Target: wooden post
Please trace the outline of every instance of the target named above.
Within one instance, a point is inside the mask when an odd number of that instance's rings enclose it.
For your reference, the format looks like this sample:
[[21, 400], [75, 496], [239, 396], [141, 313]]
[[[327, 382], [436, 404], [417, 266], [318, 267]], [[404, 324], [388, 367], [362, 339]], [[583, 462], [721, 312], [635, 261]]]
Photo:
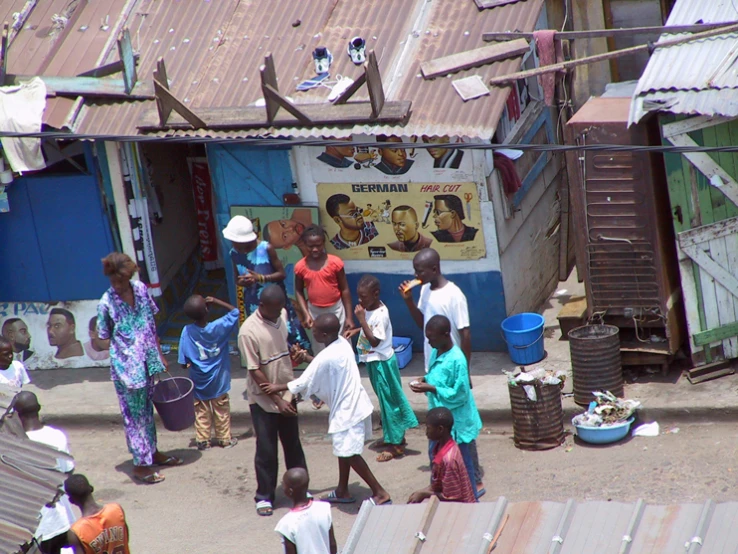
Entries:
[[7, 64], [9, 41], [9, 23], [5, 22], [3, 26], [2, 38], [0, 44], [0, 86], [4, 86], [7, 73]]
[[195, 114], [183, 103], [170, 92], [168, 88], [154, 78], [154, 88], [157, 99], [157, 106], [162, 106], [162, 112], [160, 112], [160, 123], [163, 128], [166, 124], [166, 120], [162, 121], [162, 117], [163, 113], [170, 114], [172, 110], [177, 112], [195, 128], [202, 128], [207, 127], [207, 124]]
[[[126, 93], [130, 94], [134, 87], [137, 81], [136, 62], [131, 42], [130, 33], [128, 28], [124, 28], [118, 41], [118, 48], [120, 59], [123, 65], [123, 77]], [[167, 88], [169, 83], [165, 81]]]
[[260, 68], [263, 95], [266, 107], [267, 120], [270, 124], [275, 118], [280, 106], [278, 102], [266, 87], [269, 86], [278, 92], [278, 87], [275, 67], [272, 54], [268, 53], [265, 58], [264, 63]]
[[[154, 74], [154, 80], [158, 81], [168, 88], [169, 87], [169, 83], [164, 60], [163, 57], [158, 57], [157, 64]], [[156, 95], [156, 102], [161, 126], [165, 125], [171, 113], [172, 108], [168, 105], [164, 107], [158, 95]]]
[[363, 73], [333, 102], [334, 105], [338, 105], [345, 104], [358, 90], [366, 81], [366, 71]]
[[269, 98], [277, 103], [281, 107], [294, 116], [302, 123], [308, 125], [312, 123], [312, 120], [302, 111], [285, 97], [277, 90], [269, 84], [263, 84], [263, 91], [265, 95], [265, 99]]
[[365, 63], [366, 80], [372, 109], [372, 118], [378, 117], [384, 105], [385, 97], [381, 77], [375, 52], [373, 50], [369, 52], [367, 61]]
[[410, 551], [410, 554], [419, 554], [423, 546], [432, 523], [432, 521], [440, 503], [440, 501], [436, 495], [432, 495], [426, 505], [425, 511], [421, 520], [421, 528], [416, 535], [417, 541], [414, 546]]

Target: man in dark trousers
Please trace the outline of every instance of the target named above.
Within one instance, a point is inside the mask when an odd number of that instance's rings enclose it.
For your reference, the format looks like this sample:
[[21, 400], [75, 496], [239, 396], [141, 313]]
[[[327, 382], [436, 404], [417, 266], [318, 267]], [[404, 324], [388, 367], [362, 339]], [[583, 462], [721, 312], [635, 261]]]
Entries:
[[278, 440], [282, 445], [287, 469], [298, 467], [306, 468], [306, 462], [300, 439], [295, 401], [289, 393], [284, 392], [265, 394], [259, 385], [265, 383], [285, 384], [294, 379], [291, 356], [287, 339], [288, 333], [284, 291], [274, 284], [263, 288], [258, 309], [241, 326], [238, 338], [239, 349], [248, 369], [247, 386], [251, 415], [256, 438], [255, 468], [257, 483], [255, 499], [257, 513], [262, 516], [273, 515], [273, 505], [278, 478]]

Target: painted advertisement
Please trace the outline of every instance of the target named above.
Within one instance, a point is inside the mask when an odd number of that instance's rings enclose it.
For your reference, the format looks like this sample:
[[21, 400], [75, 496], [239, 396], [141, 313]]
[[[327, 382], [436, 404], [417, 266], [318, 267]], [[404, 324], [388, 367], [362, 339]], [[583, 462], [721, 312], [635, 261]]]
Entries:
[[[355, 147], [348, 144], [344, 146], [308, 147], [312, 175], [315, 182], [348, 182], [355, 183], [424, 181], [425, 182], [460, 182], [473, 181], [473, 165], [471, 152], [442, 146], [446, 144], [461, 144], [462, 140], [445, 136], [437, 137], [421, 136], [403, 137], [392, 135], [367, 136], [359, 135], [345, 139], [346, 143], [352, 140], [359, 143], [375, 143], [368, 146]], [[419, 148], [395, 148], [396, 143], [417, 143]]]
[[[230, 206], [230, 216], [241, 215], [247, 217], [252, 221], [259, 240], [266, 240], [274, 247], [280, 260], [285, 267], [286, 277], [285, 284], [288, 294], [294, 298], [294, 264], [306, 255], [307, 251], [305, 246], [300, 237], [305, 228], [312, 224], [319, 224], [319, 218], [318, 209], [301, 207]], [[243, 296], [243, 291], [242, 287], [237, 287], [239, 309], [244, 315]]]
[[212, 185], [207, 160], [203, 158], [188, 158], [190, 167], [198, 226], [198, 235], [203, 263], [206, 269], [214, 269], [219, 267], [216, 229], [212, 203]]
[[323, 226], [328, 234], [327, 250], [346, 260], [411, 259], [421, 248], [434, 247], [445, 260], [474, 260], [486, 256], [479, 200], [475, 183], [436, 183], [406, 182], [401, 183], [318, 183], [317, 191]]
[[0, 303], [0, 333], [12, 343], [15, 359], [22, 361], [28, 370], [61, 368], [110, 367], [109, 347], [109, 340], [98, 339], [96, 325], [98, 300], [84, 300], [86, 301], [62, 302], [52, 304], [39, 302], [18, 302]]

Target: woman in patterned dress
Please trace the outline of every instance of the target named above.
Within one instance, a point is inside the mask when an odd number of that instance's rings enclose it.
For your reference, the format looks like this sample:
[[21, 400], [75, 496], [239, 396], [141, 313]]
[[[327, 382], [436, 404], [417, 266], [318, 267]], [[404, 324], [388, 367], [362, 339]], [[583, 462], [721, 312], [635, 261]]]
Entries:
[[223, 236], [232, 243], [232, 248], [229, 253], [232, 261], [237, 285], [243, 288], [244, 296], [245, 317], [249, 316], [258, 308], [260, 295], [265, 286], [269, 284], [275, 284], [281, 287], [285, 293], [288, 324], [288, 342], [290, 346], [297, 344], [305, 350], [310, 350], [310, 342], [292, 303], [290, 302], [284, 282], [286, 278], [286, 273], [284, 267], [272, 245], [266, 241], [259, 242], [251, 221], [243, 216], [234, 216], [223, 231]]
[[144, 283], [130, 280], [139, 269], [132, 259], [124, 253], [113, 252], [102, 260], [104, 274], [109, 278], [111, 286], [103, 295], [98, 305], [97, 327], [99, 339], [110, 339], [111, 378], [114, 384], [123, 418], [126, 437], [129, 450], [133, 456], [133, 476], [135, 480], [147, 484], [159, 483], [165, 478], [156, 471], [155, 466], [174, 466], [183, 464], [181, 459], [157, 451], [157, 438], [154, 420], [153, 395], [153, 376], [167, 370], [167, 363], [161, 351], [154, 318], [158, 310]]

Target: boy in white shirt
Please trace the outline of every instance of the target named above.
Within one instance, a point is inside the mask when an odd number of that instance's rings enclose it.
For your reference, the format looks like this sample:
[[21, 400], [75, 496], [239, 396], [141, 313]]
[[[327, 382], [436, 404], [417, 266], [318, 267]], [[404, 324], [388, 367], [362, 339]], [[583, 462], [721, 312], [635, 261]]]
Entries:
[[362, 457], [364, 442], [371, 438], [371, 416], [373, 408], [368, 395], [362, 386], [358, 368], [351, 344], [339, 334], [342, 325], [334, 314], [324, 314], [317, 317], [312, 328], [315, 341], [324, 344], [326, 348], [313, 357], [303, 350], [295, 351], [295, 359], [299, 362], [306, 361], [310, 363], [300, 377], [285, 384], [263, 383], [259, 385], [265, 393], [270, 395], [288, 390], [294, 395], [301, 394], [308, 396], [315, 395], [329, 406], [329, 433], [332, 439], [334, 455], [338, 458], [339, 474], [339, 485], [322, 500], [332, 503], [353, 503], [357, 500], [349, 495], [348, 484], [349, 475], [352, 468], [373, 491], [369, 501], [376, 505], [391, 504], [391, 497], [379, 483]]
[[330, 507], [328, 503], [316, 500], [308, 495], [309, 476], [304, 468], [297, 467], [289, 470], [283, 475], [283, 488], [285, 495], [293, 501], [293, 508], [284, 516], [280, 520], [274, 530], [281, 535], [285, 554], [337, 554], [337, 547], [332, 522]]
[[377, 462], [384, 462], [404, 456], [406, 430], [418, 426], [418, 421], [402, 389], [399, 368], [392, 344], [393, 334], [388, 308], [380, 301], [380, 284], [378, 279], [371, 275], [363, 275], [357, 286], [357, 294], [359, 301], [354, 312], [361, 327], [346, 332], [345, 337], [350, 338], [353, 334], [360, 333], [357, 346], [360, 362], [365, 362], [371, 383], [380, 405], [383, 439], [375, 445], [385, 448], [377, 457]]
[[23, 363], [13, 359], [14, 354], [12, 344], [5, 337], [0, 337], [0, 384], [6, 385], [18, 389], [24, 385], [30, 383], [30, 379]]

